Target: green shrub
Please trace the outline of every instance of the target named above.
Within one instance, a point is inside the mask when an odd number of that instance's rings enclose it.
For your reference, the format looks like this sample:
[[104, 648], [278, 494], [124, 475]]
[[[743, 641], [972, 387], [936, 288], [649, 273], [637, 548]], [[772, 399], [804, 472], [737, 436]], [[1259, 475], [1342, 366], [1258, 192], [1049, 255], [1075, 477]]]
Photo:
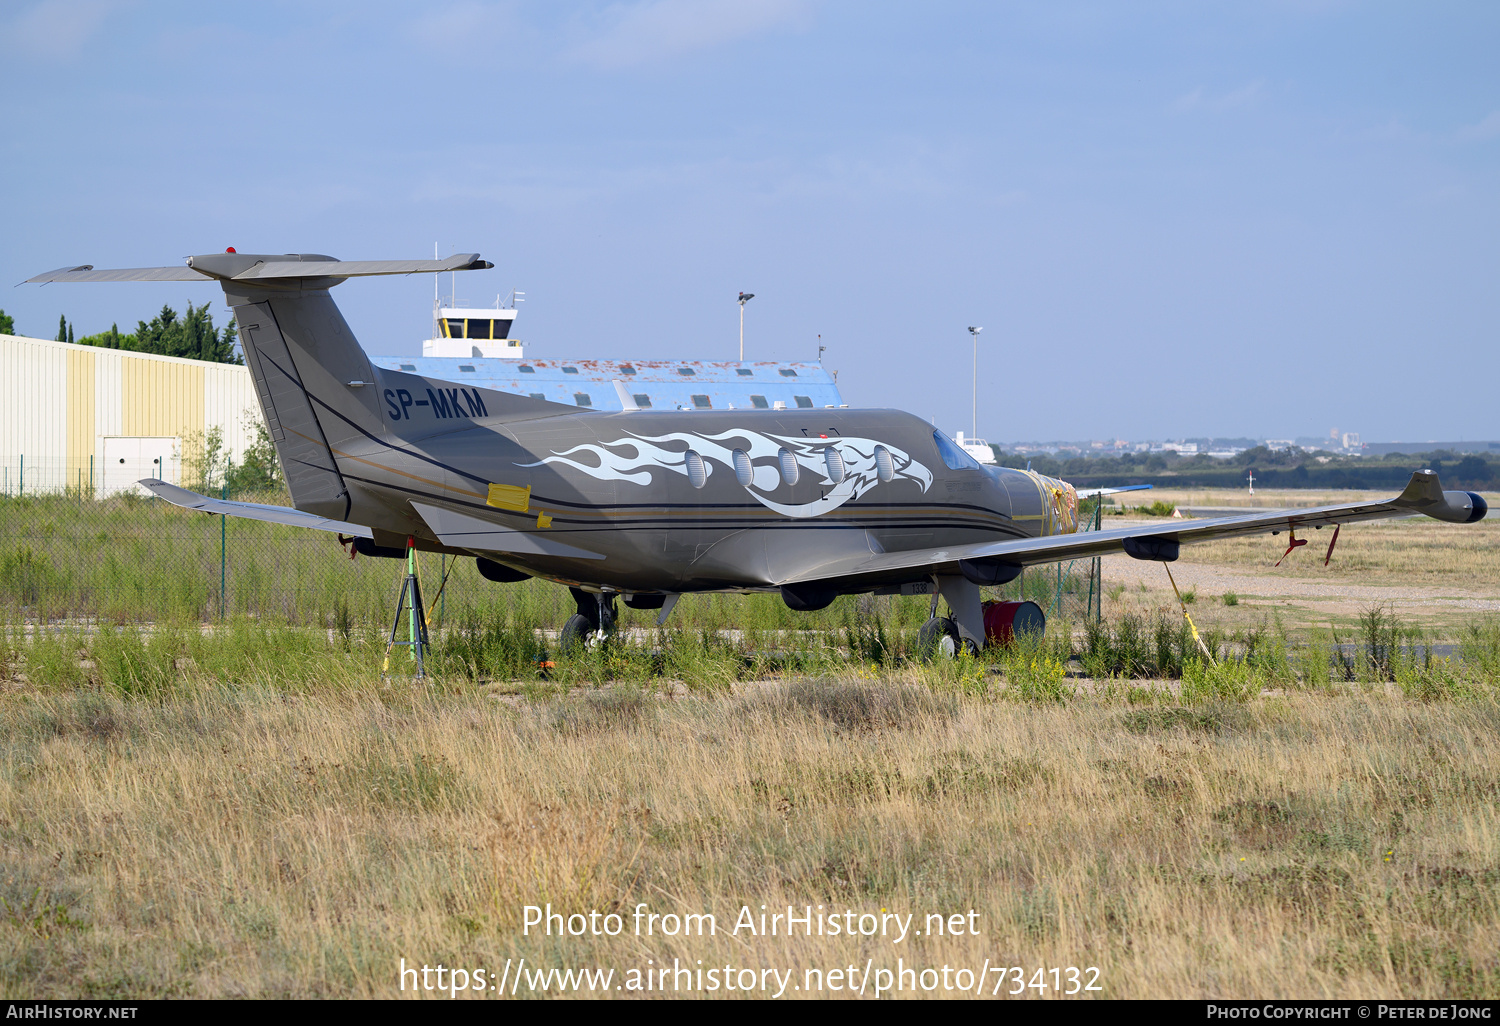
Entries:
[[1181, 682], [1181, 698], [1184, 703], [1194, 703], [1208, 701], [1225, 701], [1242, 702], [1259, 696], [1265, 682], [1263, 675], [1250, 663], [1238, 660], [1222, 660], [1212, 663], [1196, 658], [1185, 663]]

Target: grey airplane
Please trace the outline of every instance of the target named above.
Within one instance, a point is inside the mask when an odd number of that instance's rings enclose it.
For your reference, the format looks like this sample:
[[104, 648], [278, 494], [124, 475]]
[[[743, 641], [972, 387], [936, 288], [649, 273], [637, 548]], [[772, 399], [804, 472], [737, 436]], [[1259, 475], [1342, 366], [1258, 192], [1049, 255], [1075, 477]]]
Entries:
[[842, 409], [644, 411], [598, 412], [373, 366], [333, 301], [329, 290], [349, 277], [483, 269], [494, 266], [471, 253], [440, 260], [347, 262], [321, 255], [251, 255], [231, 251], [188, 258], [184, 266], [117, 270], [71, 267], [36, 276], [30, 282], [199, 281], [219, 283], [237, 319], [243, 349], [295, 508], [222, 501], [155, 480], [141, 482], [160, 497], [188, 509], [337, 532], [366, 555], [402, 557], [407, 548], [476, 557], [480, 574], [499, 584], [537, 577], [570, 587], [578, 607], [561, 632], [563, 650], [607, 637], [616, 619], [616, 597], [665, 621], [679, 595], [703, 592], [778, 592], [792, 610], [816, 610], [852, 593], [932, 595], [932, 614], [920, 638], [933, 651], [977, 650], [987, 644], [981, 589], [1014, 580], [1026, 566], [1120, 552], [1141, 560], [1173, 562], [1183, 543], [1250, 534], [1303, 532], [1333, 526], [1330, 556], [1341, 524], [1421, 513], [1449, 523], [1473, 523], [1486, 515], [1485, 499], [1468, 491], [1443, 491], [1433, 470], [1416, 471], [1401, 495], [1375, 501], [1078, 532], [1077, 490], [1065, 482], [1027, 471], [982, 466], [931, 424], [903, 411]]

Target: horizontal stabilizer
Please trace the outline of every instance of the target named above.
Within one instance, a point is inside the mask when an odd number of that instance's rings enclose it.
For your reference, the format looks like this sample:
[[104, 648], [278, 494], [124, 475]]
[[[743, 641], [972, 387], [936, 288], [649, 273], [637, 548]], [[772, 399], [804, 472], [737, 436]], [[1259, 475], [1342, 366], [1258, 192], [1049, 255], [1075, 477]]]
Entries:
[[[447, 272], [460, 270], [487, 269], [493, 267], [492, 263], [480, 259], [478, 253], [457, 255], [441, 260], [338, 261], [334, 260], [300, 262], [288, 260], [271, 261], [254, 266], [240, 273], [229, 276], [238, 281], [279, 278], [334, 277], [345, 278], [349, 277]], [[194, 258], [194, 267], [202, 266], [199, 258]]]
[[327, 278], [340, 279], [380, 275], [404, 275], [416, 273], [435, 273], [492, 268], [493, 264], [480, 258], [477, 253], [458, 254], [439, 260], [343, 261], [321, 255], [307, 254], [257, 255], [228, 252], [189, 257], [184, 266], [124, 269], [95, 269], [92, 264], [65, 267], [27, 279], [27, 283], [141, 281], [206, 281], [269, 282], [296, 279]]
[[172, 281], [211, 281], [215, 279], [188, 266], [97, 270], [90, 264], [61, 268], [27, 279], [25, 283], [74, 282]]
[[139, 483], [160, 498], [180, 507], [217, 515], [224, 515], [292, 526], [339, 533], [356, 537], [373, 538], [371, 529], [361, 525], [337, 521], [288, 507], [239, 502], [213, 498], [172, 485], [158, 479], [142, 479]]

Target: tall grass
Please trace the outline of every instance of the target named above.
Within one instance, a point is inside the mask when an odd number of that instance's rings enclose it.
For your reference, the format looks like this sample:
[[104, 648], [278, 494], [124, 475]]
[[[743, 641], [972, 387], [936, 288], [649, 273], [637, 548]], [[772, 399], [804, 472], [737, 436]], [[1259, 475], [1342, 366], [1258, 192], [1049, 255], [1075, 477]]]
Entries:
[[[65, 493], [0, 499], [0, 608], [34, 621], [82, 617], [117, 623], [196, 618], [208, 622], [241, 616], [341, 629], [353, 623], [387, 625], [404, 570], [403, 561], [348, 557], [333, 535], [272, 524], [192, 513], [158, 500], [125, 494], [97, 501]], [[684, 596], [672, 614], [671, 625], [695, 629], [770, 632], [839, 630], [875, 615], [899, 629], [917, 628], [927, 618], [928, 600], [921, 597], [846, 597], [817, 613], [793, 613], [775, 594]], [[499, 586], [480, 577], [472, 559], [420, 555], [425, 595], [435, 597], [443, 574], [450, 576], [436, 609], [452, 624], [510, 616], [555, 629], [574, 611], [566, 590], [544, 581]], [[1051, 615], [1056, 608], [1071, 616], [1086, 597], [1087, 579], [1049, 567], [1031, 570], [996, 596], [1033, 599]], [[623, 611], [626, 625], [644, 628], [654, 624], [654, 613]], [[286, 504], [285, 494], [234, 496], [249, 501]]]
[[[398, 962], [500, 970], [510, 958], [538, 967], [724, 965], [793, 970], [800, 986], [809, 967], [905, 966], [1098, 966], [1104, 997], [1482, 998], [1499, 989], [1500, 721], [1494, 702], [1441, 703], [1414, 717], [1408, 700], [1383, 693], [1130, 707], [1106, 700], [1016, 703], [891, 676], [872, 681], [810, 679], [672, 699], [625, 687], [507, 703], [447, 689], [394, 685], [298, 696], [272, 677], [136, 697], [78, 688], [0, 698], [0, 997], [399, 996]], [[727, 932], [743, 905], [879, 913], [976, 913], [975, 936], [745, 938]], [[716, 914], [716, 936], [592, 937], [522, 934], [522, 906], [549, 903], [562, 913], [635, 909]]]

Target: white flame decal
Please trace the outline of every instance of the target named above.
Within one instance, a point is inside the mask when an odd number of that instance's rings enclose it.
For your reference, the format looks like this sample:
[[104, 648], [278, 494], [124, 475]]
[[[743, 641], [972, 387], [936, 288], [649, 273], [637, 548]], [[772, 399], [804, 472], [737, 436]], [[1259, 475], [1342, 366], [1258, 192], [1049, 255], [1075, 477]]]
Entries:
[[[734, 475], [733, 450], [740, 449], [749, 456], [753, 477], [748, 492], [769, 509], [790, 517], [805, 518], [821, 515], [863, 495], [880, 483], [875, 455], [876, 446], [885, 445], [896, 469], [893, 480], [906, 479], [919, 483], [925, 494], [932, 482], [932, 472], [901, 449], [872, 439], [843, 436], [825, 438], [767, 435], [742, 429], [709, 435], [676, 432], [658, 436], [633, 435], [612, 442], [580, 444], [534, 463], [517, 465], [527, 467], [559, 463], [600, 480], [626, 481], [644, 486], [654, 481], [654, 468], [686, 475], [685, 453], [690, 447], [701, 455], [710, 478], [721, 468]], [[774, 491], [781, 483], [777, 457], [783, 446], [793, 454], [800, 467], [830, 489], [819, 500], [799, 505], [780, 504], [762, 493]], [[846, 477], [837, 485], [828, 477], [823, 448], [833, 445], [842, 456]], [[682, 449], [664, 448], [662, 443], [679, 443]]]

